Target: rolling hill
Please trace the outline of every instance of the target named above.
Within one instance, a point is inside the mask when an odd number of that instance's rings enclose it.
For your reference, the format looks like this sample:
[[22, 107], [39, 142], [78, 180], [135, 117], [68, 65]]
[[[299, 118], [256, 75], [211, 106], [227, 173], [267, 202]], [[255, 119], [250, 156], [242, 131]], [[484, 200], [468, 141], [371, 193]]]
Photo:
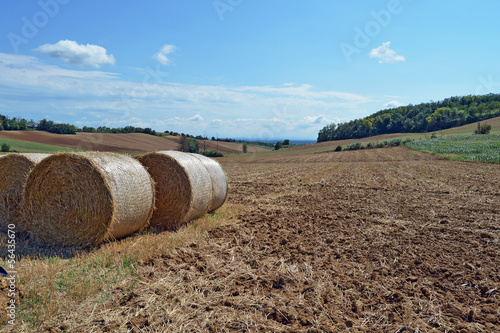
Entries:
[[[55, 134], [39, 131], [0, 131], [0, 139], [15, 140], [72, 149], [120, 152], [135, 154], [159, 150], [176, 150], [179, 146], [178, 142], [180, 137], [169, 136], [161, 137], [139, 133], [122, 134], [100, 133], [82, 133], [80, 132], [75, 135], [67, 135]], [[219, 151], [226, 153], [238, 153], [242, 152], [242, 144], [238, 143], [233, 143], [219, 142], [218, 145]], [[267, 149], [252, 146], [248, 146], [248, 152], [253, 152], [266, 151]], [[217, 142], [206, 141], [206, 149], [216, 149]], [[199, 139], [201, 151], [204, 147], [204, 142]]]
[[[365, 144], [370, 142], [375, 143], [396, 138], [404, 138], [411, 137], [416, 140], [430, 138], [432, 133], [425, 132], [427, 133], [395, 133], [378, 135], [364, 138], [347, 139], [321, 142], [312, 144], [294, 147], [283, 149], [290, 153], [306, 151], [313, 152], [319, 152], [332, 150], [338, 145], [344, 146], [357, 142], [361, 142]], [[477, 122], [456, 127], [434, 132], [438, 136], [449, 136], [472, 135], [477, 126]], [[500, 117], [493, 118], [481, 121], [481, 124], [489, 123], [492, 127], [491, 134], [500, 134]]]

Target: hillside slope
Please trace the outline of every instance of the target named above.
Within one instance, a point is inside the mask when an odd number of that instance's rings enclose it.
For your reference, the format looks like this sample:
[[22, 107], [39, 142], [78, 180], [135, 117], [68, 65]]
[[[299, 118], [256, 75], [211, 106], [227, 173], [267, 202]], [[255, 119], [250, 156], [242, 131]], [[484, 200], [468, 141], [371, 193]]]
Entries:
[[477, 96], [451, 97], [439, 102], [422, 103], [418, 105], [411, 105], [383, 110], [361, 119], [357, 119], [338, 124], [332, 123], [319, 130], [317, 142], [347, 139], [360, 138], [391, 133], [407, 132], [416, 133], [430, 132], [442, 130], [489, 119], [500, 115], [500, 94], [487, 94], [489, 95]]
[[[37, 131], [0, 131], [0, 139], [6, 139], [40, 143], [62, 147], [75, 149], [105, 151], [133, 153], [140, 153], [159, 150], [174, 150], [178, 148], [179, 137], [171, 137], [173, 136], [161, 137], [139, 133], [122, 134], [100, 133], [78, 133], [75, 135], [63, 135]], [[236, 143], [226, 143], [219, 142], [219, 151], [226, 153], [237, 153], [242, 152], [242, 144]], [[217, 142], [206, 141], [206, 149], [215, 149]], [[266, 149], [248, 146], [248, 152], [264, 151]], [[203, 141], [200, 141], [200, 148], [203, 149]]]
[[[365, 144], [369, 142], [376, 143], [397, 138], [402, 138], [411, 137], [417, 140], [420, 139], [430, 138], [433, 133], [395, 133], [379, 135], [363, 138], [346, 139], [340, 140], [326, 141], [318, 143], [284, 149], [290, 153], [301, 151], [316, 152], [328, 151], [333, 149], [338, 145], [344, 146], [357, 142], [362, 142]], [[477, 122], [468, 124], [440, 131], [435, 131], [436, 135], [441, 136], [472, 135], [477, 126]], [[481, 124], [490, 124], [492, 127], [491, 134], [500, 134], [500, 117], [493, 118], [481, 121]]]

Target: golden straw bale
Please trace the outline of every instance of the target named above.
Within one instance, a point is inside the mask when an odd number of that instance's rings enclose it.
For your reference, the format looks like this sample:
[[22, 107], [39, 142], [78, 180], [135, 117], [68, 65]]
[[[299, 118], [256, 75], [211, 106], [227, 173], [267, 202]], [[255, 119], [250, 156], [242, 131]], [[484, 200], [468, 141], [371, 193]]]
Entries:
[[145, 226], [152, 215], [154, 200], [154, 188], [151, 178], [143, 166], [137, 161], [129, 156], [112, 153], [86, 152], [82, 153], [60, 153], [46, 158], [34, 168], [27, 181], [22, 204], [26, 229], [36, 238], [43, 243], [53, 245], [88, 246], [97, 244], [108, 239], [117, 239], [133, 233]]
[[210, 175], [208, 171], [201, 161], [190, 154], [176, 151], [161, 151], [157, 152], [150, 152], [137, 158], [146, 168], [155, 182], [155, 210], [150, 222], [151, 226], [161, 229], [175, 229], [185, 223], [206, 213], [212, 199], [212, 188]]
[[200, 154], [190, 154], [196, 157], [204, 164], [208, 171], [211, 177], [212, 183], [212, 199], [208, 211], [211, 212], [217, 209], [223, 205], [226, 199], [228, 190], [228, 186], [226, 177], [223, 169], [221, 165], [215, 160]]
[[0, 160], [0, 226], [3, 230], [5, 226], [11, 223], [17, 224], [18, 220], [20, 216], [19, 211], [19, 206], [21, 199], [23, 190], [28, 176], [37, 163], [38, 163], [44, 158], [50, 156], [49, 154], [37, 154], [33, 153], [25, 154], [21, 154], [11, 153], [3, 156]]

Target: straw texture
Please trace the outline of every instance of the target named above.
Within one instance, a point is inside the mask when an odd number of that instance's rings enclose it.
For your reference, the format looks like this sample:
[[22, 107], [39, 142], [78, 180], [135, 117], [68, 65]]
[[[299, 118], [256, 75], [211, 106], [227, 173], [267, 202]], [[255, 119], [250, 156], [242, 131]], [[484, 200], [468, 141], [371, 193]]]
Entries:
[[3, 230], [5, 226], [11, 223], [17, 224], [20, 218], [19, 207], [24, 187], [28, 176], [37, 163], [38, 163], [44, 158], [50, 156], [49, 154], [7, 154], [0, 158], [0, 226]]
[[27, 181], [22, 204], [26, 229], [36, 238], [43, 243], [53, 245], [87, 246], [97, 244], [107, 239], [120, 238], [137, 231], [146, 225], [152, 214], [154, 199], [154, 187], [150, 176], [141, 164], [129, 156], [111, 153], [85, 152], [87, 153], [64, 153], [53, 155], [45, 159], [34, 168]]
[[201, 161], [190, 154], [176, 151], [160, 151], [158, 152], [152, 152], [138, 157], [138, 159], [146, 168], [155, 182], [155, 210], [150, 222], [151, 226], [161, 229], [175, 229], [185, 223], [202, 215], [207, 212], [212, 199], [212, 188], [210, 175], [208, 171]]
[[217, 209], [223, 205], [226, 199], [228, 190], [228, 186], [226, 177], [223, 169], [221, 165], [216, 161], [203, 155], [199, 154], [191, 154], [200, 160], [204, 164], [208, 171], [210, 175], [212, 184], [212, 199], [208, 209], [209, 213]]

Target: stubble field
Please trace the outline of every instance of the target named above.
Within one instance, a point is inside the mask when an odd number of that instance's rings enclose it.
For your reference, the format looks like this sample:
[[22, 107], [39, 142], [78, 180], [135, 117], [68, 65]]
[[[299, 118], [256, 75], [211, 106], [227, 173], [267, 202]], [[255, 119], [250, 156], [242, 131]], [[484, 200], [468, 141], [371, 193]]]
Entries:
[[226, 230], [218, 230], [211, 233], [215, 242], [233, 243], [234, 252], [240, 254], [239, 262], [246, 262], [250, 267], [245, 283], [233, 287], [238, 294], [231, 302], [249, 312], [256, 312], [274, 329], [341, 331], [349, 329], [353, 331], [444, 331], [487, 332], [500, 331], [500, 272], [499, 246], [500, 214], [499, 165], [449, 162], [400, 147], [390, 149], [314, 154], [300, 158], [295, 156], [259, 161], [244, 159], [224, 162], [231, 180], [231, 202], [244, 205], [245, 213], [240, 216], [241, 222]]
[[[35, 323], [20, 322], [21, 330], [86, 332], [117, 331], [148, 332], [154, 331], [263, 332], [491, 332], [500, 331], [500, 188], [500, 165], [445, 161], [431, 155], [397, 147], [384, 149], [313, 153], [300, 150], [275, 154], [233, 156], [220, 159], [229, 180], [229, 198], [218, 214], [228, 217], [221, 223], [205, 229], [199, 241], [192, 238], [178, 244], [170, 251], [147, 251], [148, 244], [169, 239], [163, 234], [136, 235], [78, 256], [79, 260], [135, 251], [140, 251], [134, 261], [133, 284], [119, 280], [78, 297], [73, 301], [60, 301], [72, 291], [54, 293], [52, 301], [61, 303], [53, 312], [39, 317]], [[37, 289], [33, 277], [21, 290], [21, 299]], [[30, 259], [24, 265], [41, 265], [36, 259]]]

